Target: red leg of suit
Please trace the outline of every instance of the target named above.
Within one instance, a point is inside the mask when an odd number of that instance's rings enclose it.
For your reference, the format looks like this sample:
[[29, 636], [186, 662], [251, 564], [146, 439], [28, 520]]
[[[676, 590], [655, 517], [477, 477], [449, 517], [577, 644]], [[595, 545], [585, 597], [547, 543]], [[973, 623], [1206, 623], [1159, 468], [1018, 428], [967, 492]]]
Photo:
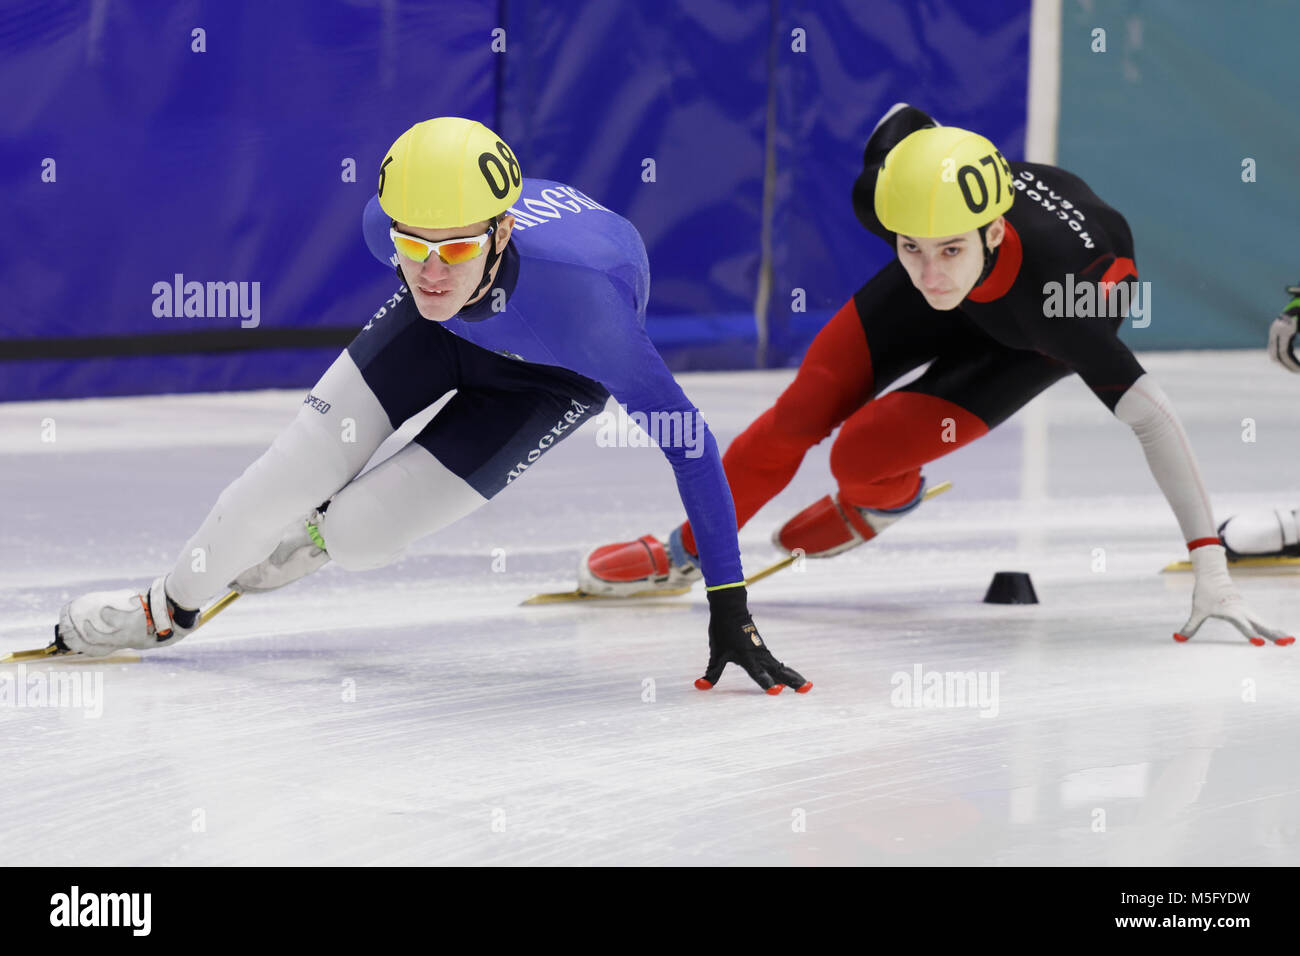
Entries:
[[[983, 421], [955, 404], [928, 394], [896, 391], [873, 401], [874, 379], [870, 353], [854, 301], [850, 299], [814, 338], [793, 382], [770, 407], [730, 444], [722, 459], [740, 527], [791, 481], [809, 448], [825, 439], [840, 423], [845, 423], [831, 450], [831, 468], [846, 502], [866, 507], [893, 508], [912, 500], [919, 486], [921, 465], [956, 449], [989, 431]], [[688, 522], [682, 525], [684, 547], [693, 553], [697, 548]]]
[[867, 403], [848, 418], [832, 446], [830, 464], [844, 503], [886, 509], [902, 506], [914, 497], [920, 486], [921, 466], [955, 450], [989, 431], [983, 420], [952, 402], [931, 395], [907, 391], [895, 391]]

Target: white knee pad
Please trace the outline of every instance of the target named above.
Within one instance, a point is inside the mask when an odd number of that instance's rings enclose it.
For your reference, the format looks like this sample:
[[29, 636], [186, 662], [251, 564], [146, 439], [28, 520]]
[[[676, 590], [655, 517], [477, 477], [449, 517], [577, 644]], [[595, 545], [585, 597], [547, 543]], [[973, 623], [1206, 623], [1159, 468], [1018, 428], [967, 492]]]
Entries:
[[346, 486], [334, 497], [318, 528], [331, 559], [346, 569], [356, 571], [382, 567], [397, 559], [409, 544], [448, 525], [480, 507], [487, 499], [447, 468], [422, 446], [411, 444]]

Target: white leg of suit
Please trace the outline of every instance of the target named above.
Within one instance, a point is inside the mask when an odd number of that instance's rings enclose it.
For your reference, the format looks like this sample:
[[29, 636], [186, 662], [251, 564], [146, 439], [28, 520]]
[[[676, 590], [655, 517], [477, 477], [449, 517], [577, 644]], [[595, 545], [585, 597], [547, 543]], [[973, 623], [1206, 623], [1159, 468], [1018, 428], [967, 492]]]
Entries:
[[381, 405], [366, 384], [350, 355], [344, 351], [310, 392], [317, 404], [304, 404], [291, 424], [279, 435], [269, 449], [224, 490], [195, 535], [186, 543], [167, 579], [167, 592], [178, 605], [195, 609], [224, 591], [229, 581], [268, 556], [279, 543], [287, 526], [303, 518], [353, 480], [393, 429]]
[[441, 463], [425, 447], [412, 443], [344, 487], [334, 498], [318, 527], [330, 558], [347, 570], [365, 570], [383, 566], [397, 559], [409, 544], [434, 532], [471, 513], [489, 500]]

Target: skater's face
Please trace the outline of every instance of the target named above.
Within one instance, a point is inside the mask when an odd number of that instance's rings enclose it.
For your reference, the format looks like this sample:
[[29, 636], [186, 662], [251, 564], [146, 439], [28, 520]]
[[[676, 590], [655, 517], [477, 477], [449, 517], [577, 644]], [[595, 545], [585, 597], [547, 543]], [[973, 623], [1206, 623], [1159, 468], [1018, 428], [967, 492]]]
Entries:
[[[424, 262], [419, 262], [398, 251], [399, 263], [418, 311], [425, 319], [441, 322], [449, 320], [468, 304], [482, 278], [486, 246], [483, 254], [459, 264], [448, 265], [436, 254], [430, 254]], [[413, 227], [399, 222], [394, 227], [398, 232], [436, 242], [448, 239], [483, 236], [490, 224], [487, 220], [462, 227], [447, 229], [430, 229]], [[490, 238], [498, 253], [504, 250], [514, 224], [514, 216], [507, 216], [495, 224], [495, 232]], [[499, 261], [492, 268], [499, 269]]]
[[[930, 306], [937, 310], [949, 310], [958, 306], [973, 289], [983, 269], [984, 258], [978, 229], [963, 234], [939, 238], [915, 238], [898, 234], [896, 247], [899, 259], [914, 285], [922, 294]], [[989, 248], [994, 250], [1001, 242], [1005, 233], [1004, 220], [1000, 218], [985, 230]]]

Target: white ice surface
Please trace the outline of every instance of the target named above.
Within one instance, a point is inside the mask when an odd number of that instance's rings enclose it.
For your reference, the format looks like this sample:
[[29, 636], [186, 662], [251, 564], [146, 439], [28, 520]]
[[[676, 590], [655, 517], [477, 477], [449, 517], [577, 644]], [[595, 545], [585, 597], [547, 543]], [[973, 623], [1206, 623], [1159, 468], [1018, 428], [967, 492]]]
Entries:
[[[707, 612], [702, 592], [656, 604], [517, 607], [534, 591], [567, 589], [585, 547], [668, 529], [681, 517], [670, 470], [658, 450], [598, 448], [592, 424], [572, 436], [485, 509], [417, 545], [400, 564], [360, 575], [328, 568], [286, 591], [241, 600], [191, 639], [133, 662], [3, 667], [12, 692], [0, 708], [0, 862], [11, 864], [1300, 864], [1299, 648], [1252, 647], [1227, 625], [1212, 621], [1186, 646], [1170, 640], [1189, 612], [1191, 579], [1156, 572], [1183, 553], [1178, 531], [1131, 434], [1075, 379], [1060, 384], [1003, 427], [926, 470], [957, 485], [868, 546], [755, 585], [750, 607], [773, 651], [816, 683], [811, 694], [766, 697], [734, 667], [711, 693], [692, 688], [705, 663]], [[85, 590], [144, 585], [168, 565], [219, 493], [295, 413], [301, 391], [0, 405], [0, 652], [46, 644], [60, 605]], [[1182, 413], [1220, 517], [1249, 506], [1300, 504], [1300, 385], [1258, 352], [1145, 355]], [[724, 445], [779, 393], [792, 371], [681, 376]], [[748, 572], [771, 560], [770, 531], [830, 488], [826, 443], [812, 450], [796, 480], [740, 532]], [[995, 709], [894, 707], [894, 674], [972, 671], [999, 682]], [[1300, 575], [1238, 576], [1241, 589], [1262, 616], [1300, 629]], [[100, 716], [78, 707], [33, 707], [30, 687], [56, 673], [101, 686]], [[1031, 571], [1042, 604], [1030, 607], [980, 603], [996, 570]], [[1253, 419], [1257, 441], [1243, 442], [1243, 419]]]

